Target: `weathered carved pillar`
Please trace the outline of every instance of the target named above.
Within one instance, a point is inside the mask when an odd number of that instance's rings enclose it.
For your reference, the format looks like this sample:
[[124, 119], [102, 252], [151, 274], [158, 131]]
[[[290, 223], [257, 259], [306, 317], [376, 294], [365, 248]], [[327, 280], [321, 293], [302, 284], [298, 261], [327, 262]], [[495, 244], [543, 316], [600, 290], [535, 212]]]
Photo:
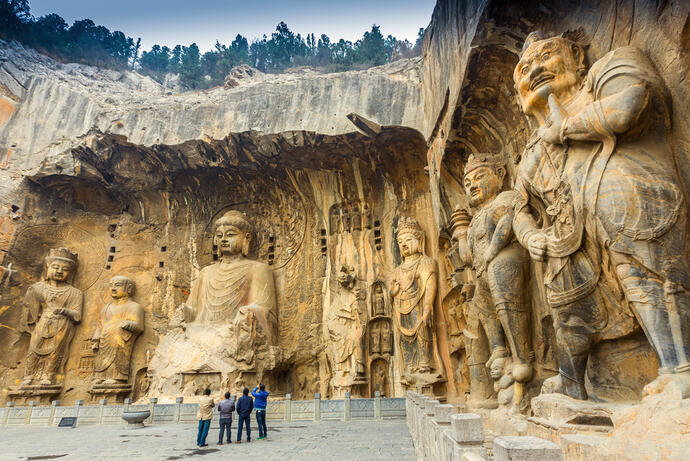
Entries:
[[103, 398], [99, 400], [99, 407], [100, 405], [99, 412], [99, 417], [98, 424], [101, 425], [103, 424], [104, 413], [105, 411], [105, 407], [107, 404], [107, 398]]
[[454, 414], [450, 416], [451, 427], [444, 432], [443, 437], [444, 451], [447, 459], [461, 460], [464, 454], [469, 453], [474, 453], [486, 458], [486, 451], [483, 445], [485, 437], [482, 421], [478, 414], [464, 413], [462, 414]]
[[54, 420], [56, 411], [56, 408], [60, 406], [60, 400], [53, 400], [51, 403], [51, 412], [48, 421], [48, 426], [52, 426], [54, 424]]
[[431, 426], [430, 433], [433, 438], [431, 446], [431, 459], [438, 461], [444, 460], [443, 441], [443, 434], [450, 426], [450, 416], [454, 413], [454, 409], [453, 405], [447, 404], [438, 404], [435, 409], [434, 417], [431, 422]]

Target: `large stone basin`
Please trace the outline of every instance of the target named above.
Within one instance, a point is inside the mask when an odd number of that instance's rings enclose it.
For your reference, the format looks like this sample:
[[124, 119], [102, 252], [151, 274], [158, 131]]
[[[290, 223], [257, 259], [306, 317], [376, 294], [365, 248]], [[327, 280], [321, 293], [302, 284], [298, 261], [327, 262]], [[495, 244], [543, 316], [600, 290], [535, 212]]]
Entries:
[[143, 421], [150, 416], [150, 410], [144, 410], [142, 411], [127, 411], [123, 412], [122, 417], [128, 423], [127, 427], [130, 429], [134, 429], [141, 428], [145, 427]]

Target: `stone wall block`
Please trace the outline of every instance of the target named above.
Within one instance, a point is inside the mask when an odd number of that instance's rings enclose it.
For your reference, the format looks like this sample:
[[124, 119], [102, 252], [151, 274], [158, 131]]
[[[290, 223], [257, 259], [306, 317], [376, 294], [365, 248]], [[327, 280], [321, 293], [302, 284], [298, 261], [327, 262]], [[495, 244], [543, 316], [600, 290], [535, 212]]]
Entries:
[[454, 414], [450, 416], [451, 426], [452, 426], [455, 440], [460, 443], [483, 443], [485, 438], [483, 426], [481, 418], [479, 415], [470, 413], [464, 413], [462, 414]]
[[494, 439], [493, 444], [493, 451], [494, 461], [563, 461], [563, 458], [560, 447], [554, 443], [534, 436], [499, 436]]

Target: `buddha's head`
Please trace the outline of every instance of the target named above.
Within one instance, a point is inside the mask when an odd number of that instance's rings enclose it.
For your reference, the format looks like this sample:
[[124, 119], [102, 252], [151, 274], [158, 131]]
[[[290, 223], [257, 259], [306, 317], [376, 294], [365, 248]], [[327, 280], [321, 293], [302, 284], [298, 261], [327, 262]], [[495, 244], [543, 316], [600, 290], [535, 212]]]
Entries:
[[506, 170], [503, 162], [498, 155], [484, 154], [471, 154], [465, 167], [463, 182], [466, 193], [473, 207], [480, 207], [494, 199], [502, 191]]
[[60, 283], [66, 282], [69, 283], [72, 279], [78, 264], [78, 256], [76, 253], [72, 253], [69, 249], [62, 247], [55, 249], [51, 249], [45, 259], [46, 269], [46, 280], [53, 281]]
[[424, 248], [424, 240], [425, 234], [418, 222], [413, 218], [408, 218], [402, 217], [398, 223], [397, 242], [404, 260], [409, 256], [419, 254], [423, 254]]
[[112, 298], [115, 299], [130, 298], [134, 293], [134, 282], [127, 277], [123, 276], [113, 276], [110, 281], [110, 290]]
[[531, 32], [525, 41], [520, 58], [513, 75], [519, 102], [526, 115], [533, 116], [540, 112], [544, 114], [548, 113], [548, 98], [551, 93], [562, 101], [572, 95], [579, 88], [579, 84], [584, 76], [586, 71], [584, 50], [580, 45], [562, 37], [546, 37], [540, 32]]
[[249, 252], [253, 227], [244, 213], [236, 210], [232, 210], [227, 212], [215, 222], [213, 244], [217, 247], [219, 256], [230, 256], [239, 254], [246, 256]]

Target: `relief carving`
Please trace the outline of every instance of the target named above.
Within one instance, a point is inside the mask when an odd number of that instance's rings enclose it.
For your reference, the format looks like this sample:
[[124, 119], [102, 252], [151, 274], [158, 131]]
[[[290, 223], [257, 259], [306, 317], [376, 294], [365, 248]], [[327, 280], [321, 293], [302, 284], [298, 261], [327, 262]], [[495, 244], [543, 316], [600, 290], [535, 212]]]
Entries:
[[92, 348], [95, 353], [93, 370], [94, 376], [91, 392], [94, 397], [115, 394], [118, 399], [131, 392], [132, 386], [128, 383], [130, 372], [130, 363], [134, 344], [137, 338], [144, 330], [144, 310], [140, 305], [131, 299], [135, 290], [135, 283], [126, 276], [114, 276], [110, 281], [110, 291], [113, 301], [105, 306], [100, 313], [97, 327], [92, 338]]
[[394, 271], [391, 284], [391, 293], [396, 325], [398, 331], [400, 358], [402, 367], [401, 382], [406, 386], [412, 388], [420, 388], [441, 381], [440, 368], [436, 361], [434, 332], [432, 328], [434, 303], [436, 299], [438, 271], [436, 261], [424, 254], [424, 233], [416, 219], [402, 217], [398, 223], [397, 241], [402, 257], [402, 262]]
[[56, 375], [62, 372], [76, 325], [81, 321], [83, 304], [83, 293], [71, 284], [78, 265], [78, 255], [65, 248], [51, 249], [45, 260], [45, 279], [30, 286], [24, 298], [26, 324], [28, 328], [33, 327], [26, 363], [25, 375], [21, 383], [21, 387], [33, 385], [50, 386], [56, 384]]
[[[520, 106], [535, 128], [519, 165], [515, 189], [519, 195], [514, 222], [515, 234], [534, 260], [543, 261], [543, 278], [548, 303], [552, 310], [559, 352], [559, 375], [545, 382], [543, 391], [557, 391], [577, 399], [586, 399], [585, 368], [591, 348], [601, 340], [622, 337], [634, 329], [633, 312], [658, 356], [661, 368], [656, 383], [647, 386], [648, 392], [673, 380], [686, 396], [690, 390], [690, 302], [688, 298], [690, 279], [685, 253], [687, 206], [675, 174], [672, 152], [665, 138], [669, 126], [663, 81], [648, 58], [637, 48], [625, 47], [612, 50], [587, 69], [583, 47], [567, 39], [532, 33], [527, 39], [513, 76]], [[622, 302], [621, 291], [630, 309]]]
[[202, 269], [193, 284], [187, 302], [180, 305], [170, 323], [175, 329], [163, 338], [157, 348], [149, 368], [154, 371], [153, 393], [162, 390], [167, 394], [183, 391], [182, 374], [186, 376], [184, 383], [191, 381], [189, 375], [195, 373], [220, 373], [224, 381], [240, 383], [243, 373], [255, 373], [259, 380], [265, 371], [274, 369], [281, 356], [277, 345], [277, 315], [276, 296], [272, 269], [266, 264], [247, 258], [253, 233], [253, 226], [244, 213], [232, 209], [215, 221], [213, 242], [219, 253], [218, 261]]
[[[477, 210], [472, 218], [461, 208], [454, 213], [453, 237], [458, 242], [457, 249], [461, 261], [474, 269], [473, 296], [468, 304], [466, 338], [471, 380], [470, 398], [473, 404], [479, 406], [494, 406], [496, 394], [486, 379], [487, 370], [491, 369], [491, 376], [497, 380], [493, 365], [498, 360], [500, 370], [506, 369], [518, 384], [513, 403], [517, 408], [521, 402], [525, 383], [532, 378], [530, 331], [530, 313], [528, 305], [524, 298], [528, 268], [527, 253], [516, 240], [512, 230], [513, 206], [516, 196], [514, 191], [502, 191], [506, 168], [499, 155], [471, 154], [467, 162], [464, 173], [464, 186], [471, 205]], [[512, 357], [510, 367], [506, 367], [507, 357]]]

